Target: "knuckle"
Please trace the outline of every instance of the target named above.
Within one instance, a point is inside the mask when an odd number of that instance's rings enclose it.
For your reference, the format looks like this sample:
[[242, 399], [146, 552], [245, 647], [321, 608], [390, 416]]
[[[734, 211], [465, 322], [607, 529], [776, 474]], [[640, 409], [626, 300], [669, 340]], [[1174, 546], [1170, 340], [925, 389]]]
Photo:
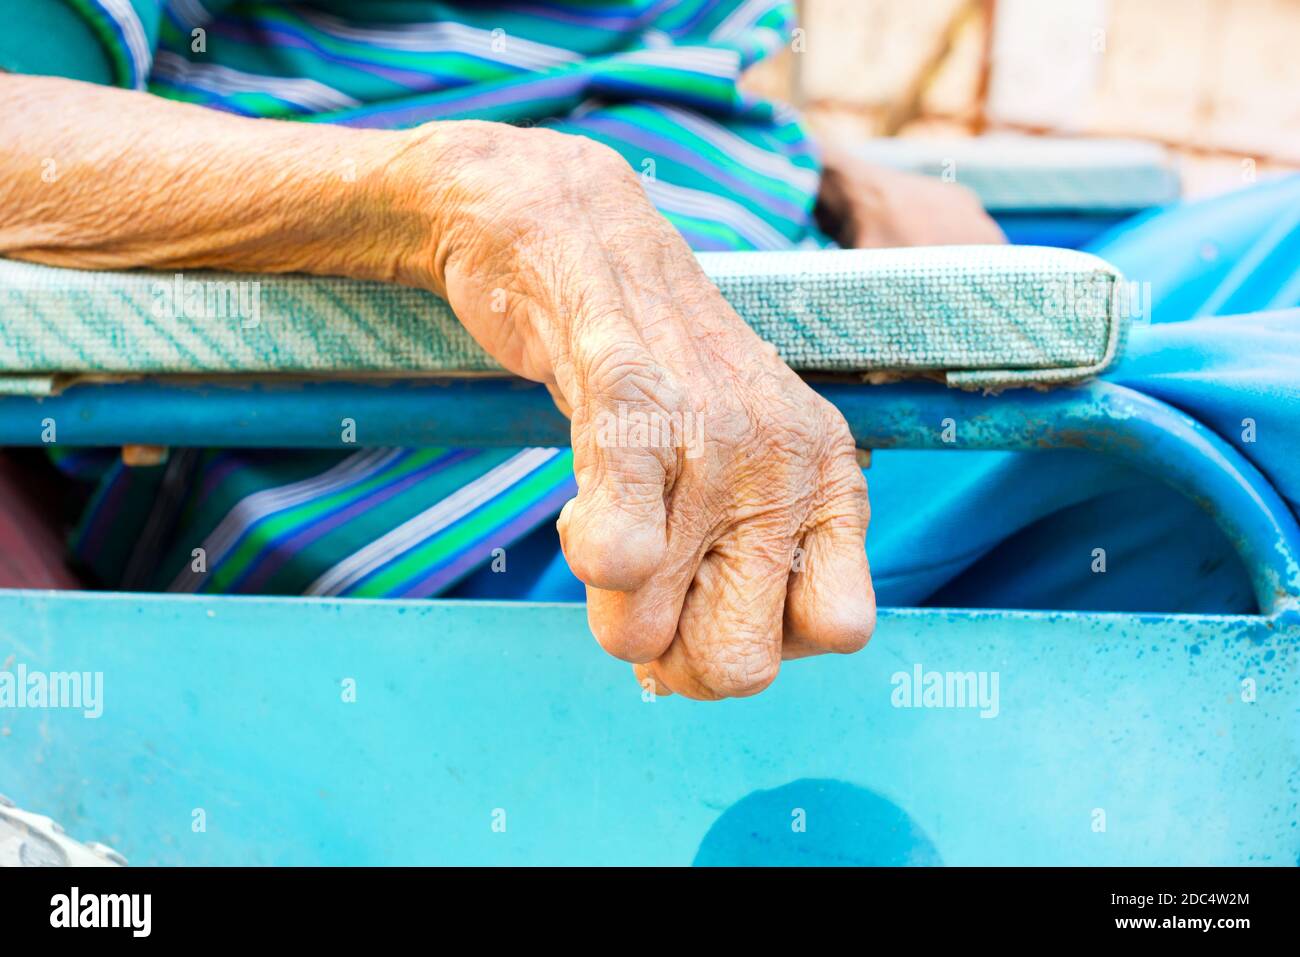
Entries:
[[825, 636], [825, 644], [837, 653], [850, 654], [857, 652], [867, 645], [874, 633], [876, 617], [876, 606], [873, 598], [867, 605], [865, 617], [841, 618], [831, 623]]
[[823, 500], [829, 504], [834, 511], [843, 513], [846, 519], [854, 520], [865, 528], [870, 516], [867, 479], [857, 460], [857, 443], [837, 410], [833, 410], [836, 420], [832, 422], [824, 444], [822, 490]]
[[614, 558], [607, 552], [606, 544], [585, 537], [573, 542], [574, 537], [571, 532], [567, 538], [565, 552], [566, 560], [573, 574], [587, 585], [607, 579], [615, 566]]
[[626, 590], [637, 587], [653, 575], [661, 558], [663, 547], [662, 519], [649, 510], [606, 498], [576, 510], [561, 535], [565, 557], [573, 574], [588, 585], [603, 589]]
[[707, 415], [707, 438], [710, 443], [733, 453], [751, 446], [756, 440], [761, 438], [761, 432], [754, 415], [743, 403], [735, 401], [725, 394], [716, 394], [708, 398], [704, 407]]
[[760, 658], [743, 660], [732, 666], [713, 670], [708, 676], [704, 683], [709, 690], [720, 697], [736, 698], [752, 696], [764, 690], [772, 684], [776, 678], [780, 667], [779, 659], [765, 654]]
[[573, 168], [583, 171], [584, 178], [592, 174], [605, 175], [621, 178], [629, 177], [635, 180], [635, 174], [631, 167], [619, 152], [606, 144], [585, 136], [573, 136], [571, 159], [581, 165]]
[[570, 532], [566, 558], [574, 575], [587, 584], [601, 585], [626, 573], [626, 561], [618, 542], [600, 533], [598, 528], [594, 530], [589, 526], [583, 529], [584, 534], [577, 536]]
[[681, 392], [671, 380], [668, 372], [648, 355], [641, 346], [624, 341], [603, 344], [582, 359], [587, 389], [599, 401], [632, 404], [667, 413], [680, 410], [684, 401]]
[[791, 373], [783, 370], [766, 370], [750, 377], [751, 387], [758, 393], [751, 416], [753, 432], [770, 448], [790, 453], [801, 459], [815, 459], [824, 448], [830, 431], [831, 421], [826, 414], [826, 403]]
[[596, 621], [589, 605], [589, 625], [598, 643], [605, 652], [618, 659], [636, 664], [647, 664], [659, 657], [672, 639], [672, 624], [665, 627], [662, 621], [654, 620], [657, 616], [640, 616], [635, 619], [630, 617], [618, 623]]
[[819, 447], [825, 431], [823, 417], [815, 404], [796, 399], [792, 401], [779, 401], [765, 403], [763, 414], [758, 419], [759, 427], [771, 438], [806, 449]]
[[853, 454], [855, 447], [855, 441], [847, 423], [839, 409], [818, 395], [818, 401], [823, 435], [827, 449], [830, 454]]
[[590, 388], [602, 391], [619, 389], [626, 383], [650, 378], [652, 374], [650, 361], [643, 351], [632, 343], [620, 340], [603, 342], [592, 348], [586, 343], [579, 343], [576, 353]]
[[867, 592], [860, 598], [855, 596], [836, 603], [819, 602], [814, 606], [794, 611], [786, 620], [793, 634], [808, 641], [823, 653], [851, 654], [860, 650], [868, 644], [874, 632], [876, 620], [876, 607], [869, 581], [864, 586]]
[[870, 522], [871, 510], [866, 479], [856, 462], [851, 462], [852, 467], [842, 468], [837, 477], [828, 482], [824, 493], [833, 517], [843, 516], [841, 521], [865, 535]]
[[694, 697], [711, 699], [747, 697], [761, 692], [775, 680], [781, 665], [780, 637], [781, 631], [779, 616], [771, 628], [758, 622], [762, 615], [748, 613], [756, 610], [728, 604], [724, 598], [719, 604], [705, 608], [698, 602], [693, 606], [689, 597], [677, 627], [677, 641], [672, 648], [681, 652], [673, 656], [671, 683], [673, 688]]

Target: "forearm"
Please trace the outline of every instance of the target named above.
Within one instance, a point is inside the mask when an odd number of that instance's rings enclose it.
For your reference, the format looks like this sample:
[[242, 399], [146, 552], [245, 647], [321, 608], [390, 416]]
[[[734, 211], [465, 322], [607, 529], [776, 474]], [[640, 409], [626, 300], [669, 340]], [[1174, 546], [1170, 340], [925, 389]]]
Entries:
[[428, 213], [394, 201], [391, 168], [407, 146], [403, 133], [244, 118], [142, 94], [59, 79], [0, 75], [0, 255], [55, 265], [89, 268], [146, 267], [170, 268], [203, 267], [270, 272], [291, 271], [408, 281], [410, 248], [428, 228]]

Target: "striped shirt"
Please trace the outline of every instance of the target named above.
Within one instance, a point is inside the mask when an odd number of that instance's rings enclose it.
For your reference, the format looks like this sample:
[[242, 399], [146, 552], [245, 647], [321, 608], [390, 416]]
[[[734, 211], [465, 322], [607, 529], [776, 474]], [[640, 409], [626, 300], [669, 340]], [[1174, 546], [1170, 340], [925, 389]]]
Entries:
[[[615, 149], [639, 172], [650, 199], [696, 250], [778, 249], [822, 243], [810, 216], [820, 173], [814, 148], [790, 109], [741, 93], [737, 80], [752, 64], [782, 47], [792, 25], [792, 5], [772, 0], [581, 0], [487, 3], [416, 0], [315, 0], [307, 4], [224, 0], [68, 0], [107, 51], [105, 81], [242, 115], [396, 129], [435, 120], [472, 118], [547, 127], [596, 139]], [[423, 448], [339, 452], [176, 450], [164, 467], [126, 469], [109, 450], [71, 450], [57, 454], [62, 468], [95, 483], [94, 492], [71, 542], [75, 553], [105, 586], [207, 592], [426, 597], [441, 594], [554, 516], [576, 489], [569, 450]]]

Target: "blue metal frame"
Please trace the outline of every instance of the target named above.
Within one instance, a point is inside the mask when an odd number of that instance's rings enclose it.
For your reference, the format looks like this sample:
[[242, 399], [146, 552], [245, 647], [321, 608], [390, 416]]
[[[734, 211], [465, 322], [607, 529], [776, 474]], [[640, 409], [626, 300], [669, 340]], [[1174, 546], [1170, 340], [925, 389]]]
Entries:
[[[542, 387], [514, 379], [484, 377], [443, 380], [189, 382], [185, 380], [76, 385], [56, 397], [0, 397], [0, 445], [39, 445], [51, 419], [58, 443], [75, 446], [136, 443], [226, 447], [288, 447], [343, 448], [344, 423], [351, 422], [356, 445], [563, 446], [569, 443], [569, 426]], [[1240, 452], [1191, 418], [1156, 399], [1101, 380], [1073, 388], [988, 397], [921, 382], [867, 388], [858, 383], [823, 379], [813, 386], [840, 409], [863, 448], [950, 448], [1016, 450], [1077, 447], [1107, 454], [1163, 479], [1208, 510], [1244, 558], [1263, 614], [1300, 608], [1300, 530], [1293, 515], [1270, 484]], [[942, 422], [950, 417], [957, 425], [955, 443], [944, 443]]]
[[992, 216], [1004, 233], [1008, 242], [1017, 245], [1037, 245], [1076, 249], [1083, 249], [1134, 216], [1142, 214], [1146, 209], [1097, 212], [1046, 211], [1038, 212], [991, 212]]

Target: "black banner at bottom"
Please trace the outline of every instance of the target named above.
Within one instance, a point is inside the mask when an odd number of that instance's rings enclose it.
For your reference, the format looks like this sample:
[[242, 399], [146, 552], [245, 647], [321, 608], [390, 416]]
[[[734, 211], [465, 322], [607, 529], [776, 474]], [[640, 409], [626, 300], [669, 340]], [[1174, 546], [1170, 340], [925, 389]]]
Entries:
[[976, 869], [742, 870], [240, 869], [48, 869], [0, 870], [0, 919], [7, 946], [35, 936], [53, 941], [76, 934], [78, 945], [115, 939], [214, 944], [287, 941], [296, 945], [366, 943], [401, 933], [476, 934], [497, 942], [515, 933], [535, 942], [540, 934], [578, 940], [612, 921], [633, 939], [642, 933], [659, 942], [682, 920], [694, 941], [716, 936], [733, 944], [751, 935], [766, 937], [777, 922], [798, 929], [799, 922], [812, 921], [819, 939], [832, 932], [880, 934], [882, 943], [898, 932], [919, 933], [927, 944], [942, 940], [1031, 941], [1129, 937], [1141, 942], [1184, 942], [1195, 936], [1227, 945], [1295, 930], [1300, 871], [1285, 869]]

